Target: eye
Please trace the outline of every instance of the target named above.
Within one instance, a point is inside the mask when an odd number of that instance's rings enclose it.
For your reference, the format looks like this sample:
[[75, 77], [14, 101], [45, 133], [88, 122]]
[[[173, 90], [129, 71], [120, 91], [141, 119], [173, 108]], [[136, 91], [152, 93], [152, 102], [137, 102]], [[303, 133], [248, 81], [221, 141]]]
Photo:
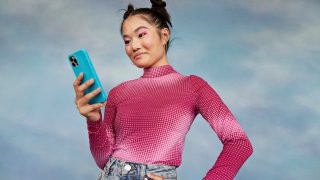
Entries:
[[139, 33], [138, 37], [141, 38], [147, 34], [146, 32], [141, 32], [143, 33]]
[[126, 45], [130, 43], [130, 40], [124, 40], [124, 42]]

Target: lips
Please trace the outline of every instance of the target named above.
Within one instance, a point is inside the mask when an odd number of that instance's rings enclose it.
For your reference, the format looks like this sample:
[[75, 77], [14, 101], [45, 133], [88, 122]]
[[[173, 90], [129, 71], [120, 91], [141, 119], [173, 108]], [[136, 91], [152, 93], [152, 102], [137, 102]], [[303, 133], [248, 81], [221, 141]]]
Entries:
[[142, 55], [146, 53], [144, 52], [140, 52], [133, 54], [133, 58], [136, 59], [140, 57]]

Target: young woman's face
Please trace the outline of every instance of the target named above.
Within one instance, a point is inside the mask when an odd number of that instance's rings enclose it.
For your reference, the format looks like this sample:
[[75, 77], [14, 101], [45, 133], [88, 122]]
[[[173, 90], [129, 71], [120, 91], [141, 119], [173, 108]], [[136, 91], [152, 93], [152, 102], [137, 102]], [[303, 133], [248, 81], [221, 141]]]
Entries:
[[123, 40], [125, 44], [125, 49], [126, 53], [133, 63], [138, 67], [142, 68], [155, 67], [163, 65], [168, 64], [166, 57], [165, 45], [168, 39], [169, 35], [167, 29], [163, 29], [160, 33], [164, 35], [160, 38], [157, 27], [154, 25], [149, 24], [149, 23], [138, 15], [134, 15], [136, 16], [131, 16], [127, 18], [123, 24], [122, 30], [122, 34]]

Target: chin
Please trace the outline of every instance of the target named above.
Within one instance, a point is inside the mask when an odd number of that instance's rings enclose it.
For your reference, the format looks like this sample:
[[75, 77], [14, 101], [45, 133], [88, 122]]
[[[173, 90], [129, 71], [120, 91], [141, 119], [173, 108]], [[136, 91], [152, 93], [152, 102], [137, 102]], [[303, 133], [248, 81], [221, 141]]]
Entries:
[[134, 62], [132, 63], [139, 68], [147, 68], [151, 66], [147, 63], [141, 61], [137, 62], [132, 61]]
[[145, 68], [145, 66], [143, 65], [134, 64], [139, 68]]
[[136, 67], [140, 68], [144, 68], [148, 67], [148, 65], [139, 63], [133, 63]]

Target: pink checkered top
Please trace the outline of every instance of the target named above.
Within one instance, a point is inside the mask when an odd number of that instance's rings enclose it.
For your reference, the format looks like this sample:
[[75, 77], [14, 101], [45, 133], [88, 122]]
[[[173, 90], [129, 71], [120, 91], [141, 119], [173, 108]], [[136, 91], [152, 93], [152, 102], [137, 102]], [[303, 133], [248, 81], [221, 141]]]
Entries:
[[133, 162], [153, 164], [164, 164], [174, 166], [180, 165], [186, 135], [190, 128], [196, 116], [200, 113], [204, 119], [208, 122], [223, 144], [223, 148], [218, 158], [211, 169], [208, 172], [204, 179], [232, 179], [243, 164], [253, 152], [252, 146], [247, 136], [233, 115], [215, 91], [205, 80], [198, 76], [194, 75], [186, 76], [179, 73], [170, 65], [164, 65], [159, 67], [145, 68], [142, 76], [136, 79], [124, 82], [111, 89], [109, 93], [104, 115], [104, 118], [96, 122], [87, 121], [91, 152], [98, 166], [103, 169], [109, 157], [112, 156], [121, 160]]

